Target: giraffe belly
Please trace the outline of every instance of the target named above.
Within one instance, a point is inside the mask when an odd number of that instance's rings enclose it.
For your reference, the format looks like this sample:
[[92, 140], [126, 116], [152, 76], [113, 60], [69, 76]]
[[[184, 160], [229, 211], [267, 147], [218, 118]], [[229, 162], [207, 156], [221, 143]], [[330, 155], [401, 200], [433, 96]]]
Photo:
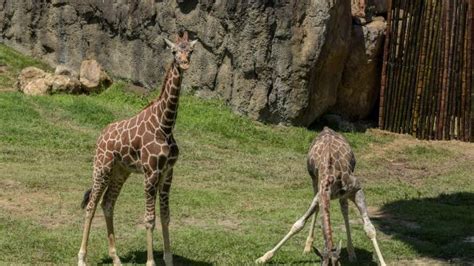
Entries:
[[142, 164], [139, 162], [135, 163], [137, 164], [131, 164], [125, 165], [126, 169], [131, 172], [136, 173], [144, 173], [144, 170]]
[[129, 171], [135, 173], [144, 173], [143, 166], [140, 159], [138, 158], [133, 158], [133, 156], [129, 155], [125, 155], [127, 156], [123, 156], [121, 160], [119, 160], [120, 164]]

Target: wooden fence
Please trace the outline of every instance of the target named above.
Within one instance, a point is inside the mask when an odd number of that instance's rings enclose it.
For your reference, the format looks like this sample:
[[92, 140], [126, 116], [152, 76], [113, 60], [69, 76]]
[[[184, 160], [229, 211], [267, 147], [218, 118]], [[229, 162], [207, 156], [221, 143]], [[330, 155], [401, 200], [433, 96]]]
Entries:
[[474, 84], [473, 80], [474, 28], [474, 0], [389, 0], [386, 41], [385, 40], [379, 115], [379, 128], [400, 133], [410, 133], [418, 138], [427, 139], [457, 139], [465, 141], [474, 141]]

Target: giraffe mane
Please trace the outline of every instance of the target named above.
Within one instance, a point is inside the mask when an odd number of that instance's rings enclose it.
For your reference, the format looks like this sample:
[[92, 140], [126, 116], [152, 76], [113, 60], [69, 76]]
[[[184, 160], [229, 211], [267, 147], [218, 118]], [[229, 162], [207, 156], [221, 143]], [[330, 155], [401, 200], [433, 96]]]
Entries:
[[161, 86], [160, 94], [158, 98], [156, 98], [148, 103], [143, 109], [144, 110], [148, 108], [159, 101], [162, 98], [164, 90], [165, 90], [166, 83], [170, 76], [173, 68], [172, 67], [173, 63], [172, 62], [169, 66], [167, 71], [165, 75], [165, 79], [163, 81], [162, 88]]

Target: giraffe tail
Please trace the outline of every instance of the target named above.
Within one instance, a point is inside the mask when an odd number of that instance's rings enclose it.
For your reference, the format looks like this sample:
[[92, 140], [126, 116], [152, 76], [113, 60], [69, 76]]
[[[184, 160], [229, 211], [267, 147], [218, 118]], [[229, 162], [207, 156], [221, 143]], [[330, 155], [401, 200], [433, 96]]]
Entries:
[[90, 199], [90, 195], [92, 190], [92, 188], [88, 189], [84, 194], [83, 199], [81, 204], [81, 208], [84, 209], [87, 205]]

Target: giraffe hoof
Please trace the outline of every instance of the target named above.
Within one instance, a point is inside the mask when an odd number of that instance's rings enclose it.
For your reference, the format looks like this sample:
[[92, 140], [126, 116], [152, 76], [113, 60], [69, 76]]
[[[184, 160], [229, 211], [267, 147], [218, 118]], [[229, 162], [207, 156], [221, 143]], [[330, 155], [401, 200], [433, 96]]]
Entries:
[[303, 254], [308, 254], [312, 253], [312, 247], [310, 246], [305, 246], [304, 251], [303, 249]]
[[273, 252], [270, 251], [268, 252], [264, 255], [256, 260], [255, 263], [258, 264], [263, 264], [270, 260], [273, 256]]
[[303, 253], [303, 254], [307, 254], [312, 253], [312, 249], [313, 241], [315, 241], [311, 238], [307, 239]]
[[166, 266], [172, 266], [173, 264], [173, 257], [171, 253], [168, 253], [164, 254], [163, 258]]
[[113, 261], [113, 265], [116, 266], [121, 266], [122, 264], [120, 260], [121, 259], [116, 258], [118, 259], [114, 259]]
[[156, 266], [155, 261], [153, 260], [148, 261], [146, 262], [146, 266]]
[[355, 253], [352, 252], [351, 254], [349, 251], [349, 258], [348, 256], [349, 262], [353, 262], [357, 261], [357, 257], [356, 257]]

